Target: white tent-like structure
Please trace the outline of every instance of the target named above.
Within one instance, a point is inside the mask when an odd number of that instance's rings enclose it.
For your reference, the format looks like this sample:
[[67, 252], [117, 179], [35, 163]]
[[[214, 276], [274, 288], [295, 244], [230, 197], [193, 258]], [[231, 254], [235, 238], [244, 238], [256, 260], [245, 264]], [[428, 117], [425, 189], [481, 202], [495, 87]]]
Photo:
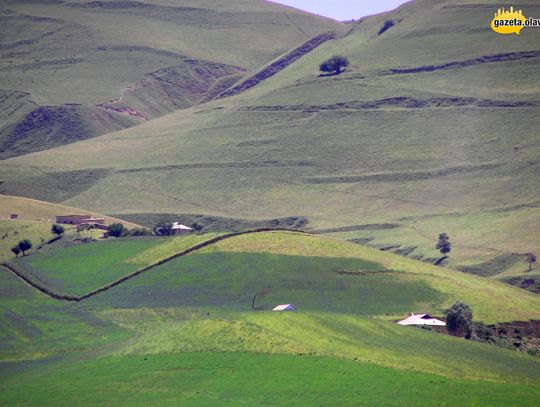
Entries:
[[189, 233], [193, 231], [193, 229], [185, 225], [181, 224], [178, 222], [174, 222], [172, 226], [172, 230], [173, 234], [182, 234]]
[[297, 311], [298, 309], [292, 304], [281, 304], [283, 305], [279, 305], [274, 308], [273, 307], [273, 311]]
[[445, 322], [435, 318], [428, 314], [417, 314], [411, 313], [411, 315], [405, 319], [397, 322], [398, 324], [406, 326], [425, 326], [423, 325], [430, 326], [446, 326]]

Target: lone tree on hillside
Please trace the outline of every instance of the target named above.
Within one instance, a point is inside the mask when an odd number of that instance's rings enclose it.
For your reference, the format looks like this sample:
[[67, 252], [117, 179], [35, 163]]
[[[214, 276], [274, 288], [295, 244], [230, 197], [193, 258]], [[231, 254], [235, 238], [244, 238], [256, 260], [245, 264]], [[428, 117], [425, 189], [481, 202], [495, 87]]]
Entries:
[[59, 237], [61, 237], [65, 231], [64, 227], [60, 225], [56, 224], [53, 224], [51, 228], [51, 232]]
[[326, 73], [332, 73], [332, 72], [336, 75], [342, 73], [342, 68], [348, 67], [349, 63], [347, 57], [337, 55], [332, 57], [320, 64], [319, 70]]
[[452, 244], [449, 240], [449, 236], [445, 233], [441, 233], [440, 235], [439, 233], [439, 239], [437, 244], [436, 245], [436, 249], [438, 249], [444, 257], [448, 257], [448, 253], [450, 253]]
[[20, 241], [17, 246], [20, 251], [23, 255], [24, 256], [26, 255], [26, 251], [30, 250], [32, 247], [33, 246], [31, 241], [27, 239], [24, 239]]
[[108, 234], [111, 236], [116, 237], [122, 237], [127, 230], [122, 223], [114, 223], [110, 225], [109, 225], [107, 229]]
[[263, 288], [253, 296], [251, 308], [254, 309], [255, 309], [255, 302], [257, 297], [263, 297], [267, 295], [269, 293], [270, 289], [271, 288]]
[[12, 247], [11, 250], [16, 256], [17, 257], [18, 257], [21, 251], [18, 246], [19, 245], [16, 245]]
[[528, 253], [527, 255], [526, 253], [526, 260], [529, 264], [528, 272], [532, 271], [532, 265], [536, 263], [537, 259], [536, 255], [532, 253]]
[[472, 325], [473, 313], [470, 307], [466, 304], [460, 301], [456, 301], [453, 305], [444, 312], [446, 319], [447, 328], [450, 333], [457, 336], [464, 334], [465, 338], [468, 339], [470, 338], [472, 330]]

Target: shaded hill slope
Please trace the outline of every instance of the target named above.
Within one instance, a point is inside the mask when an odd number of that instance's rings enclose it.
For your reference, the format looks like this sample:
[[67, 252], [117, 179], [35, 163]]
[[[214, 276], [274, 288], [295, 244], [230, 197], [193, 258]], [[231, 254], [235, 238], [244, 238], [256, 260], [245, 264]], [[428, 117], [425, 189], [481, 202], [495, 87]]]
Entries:
[[[504, 254], [540, 251], [538, 240], [533, 238], [540, 221], [538, 167], [539, 140], [533, 129], [540, 125], [538, 75], [540, 39], [533, 29], [524, 30], [519, 37], [499, 36], [488, 29], [494, 6], [471, 1], [414, 1], [393, 12], [363, 19], [347, 37], [329, 41], [273, 76], [242, 93], [184, 110], [130, 129], [66, 147], [3, 161], [1, 166], [4, 191], [89, 207], [107, 213], [188, 213], [254, 220], [304, 215], [313, 229], [331, 229], [336, 236], [402, 252], [429, 261], [437, 256], [434, 246], [438, 233], [449, 232], [454, 244], [449, 266], [467, 266], [484, 263]], [[352, 65], [340, 76], [319, 77], [318, 64], [335, 53], [348, 56]], [[61, 180], [75, 171], [88, 182], [84, 186], [66, 185]], [[526, 15], [540, 14], [540, 7], [520, 1]], [[366, 227], [366, 225], [395, 224], [393, 228]], [[381, 33], [388, 20], [394, 24]]]
[[0, 48], [2, 79], [0, 83], [0, 107], [5, 118], [0, 129], [0, 157], [7, 157], [50, 148], [134, 125], [180, 108], [188, 107], [221, 92], [237, 80], [247, 70], [255, 69], [296, 45], [324, 31], [335, 29], [341, 30], [342, 24], [272, 3], [247, 0], [230, 2], [188, 1], [163, 3], [158, 1], [114, 1], [89, 1], [29, 2], [3, 1], [0, 10], [3, 32]]

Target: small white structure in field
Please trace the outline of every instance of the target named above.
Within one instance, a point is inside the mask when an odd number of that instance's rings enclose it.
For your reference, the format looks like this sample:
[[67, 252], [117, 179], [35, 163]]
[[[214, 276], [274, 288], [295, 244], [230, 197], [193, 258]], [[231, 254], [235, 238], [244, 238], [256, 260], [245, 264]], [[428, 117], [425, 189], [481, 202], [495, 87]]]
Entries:
[[273, 311], [297, 311], [298, 309], [292, 304], [281, 304], [283, 305], [279, 305], [274, 308], [273, 307]]
[[174, 235], [181, 234], [191, 233], [193, 230], [193, 229], [185, 225], [181, 224], [178, 222], [174, 222], [172, 226], [172, 232]]
[[414, 325], [415, 326], [446, 326], [445, 322], [435, 318], [428, 314], [417, 314], [411, 313], [411, 315], [405, 319], [397, 322], [398, 324], [406, 326]]

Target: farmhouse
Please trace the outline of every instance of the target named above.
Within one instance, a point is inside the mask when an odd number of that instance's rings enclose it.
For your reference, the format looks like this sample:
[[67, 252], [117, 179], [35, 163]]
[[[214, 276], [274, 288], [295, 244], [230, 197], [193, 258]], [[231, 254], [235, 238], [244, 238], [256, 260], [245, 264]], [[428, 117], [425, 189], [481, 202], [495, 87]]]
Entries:
[[273, 311], [296, 311], [298, 310], [295, 305], [291, 304], [281, 304], [283, 305], [279, 305], [274, 308], [273, 307]]
[[398, 324], [406, 326], [424, 326], [443, 327], [447, 326], [445, 322], [435, 318], [428, 314], [417, 314], [411, 313], [411, 315], [406, 318], [402, 320], [397, 322]]
[[185, 225], [181, 224], [178, 222], [174, 222], [172, 226], [172, 234], [176, 235], [181, 234], [185, 234], [190, 233], [194, 230], [193, 229]]
[[84, 224], [101, 225], [105, 225], [105, 218], [95, 218], [88, 214], [72, 214], [70, 215], [64, 215], [56, 216], [56, 223], [62, 224], [79, 225]]

